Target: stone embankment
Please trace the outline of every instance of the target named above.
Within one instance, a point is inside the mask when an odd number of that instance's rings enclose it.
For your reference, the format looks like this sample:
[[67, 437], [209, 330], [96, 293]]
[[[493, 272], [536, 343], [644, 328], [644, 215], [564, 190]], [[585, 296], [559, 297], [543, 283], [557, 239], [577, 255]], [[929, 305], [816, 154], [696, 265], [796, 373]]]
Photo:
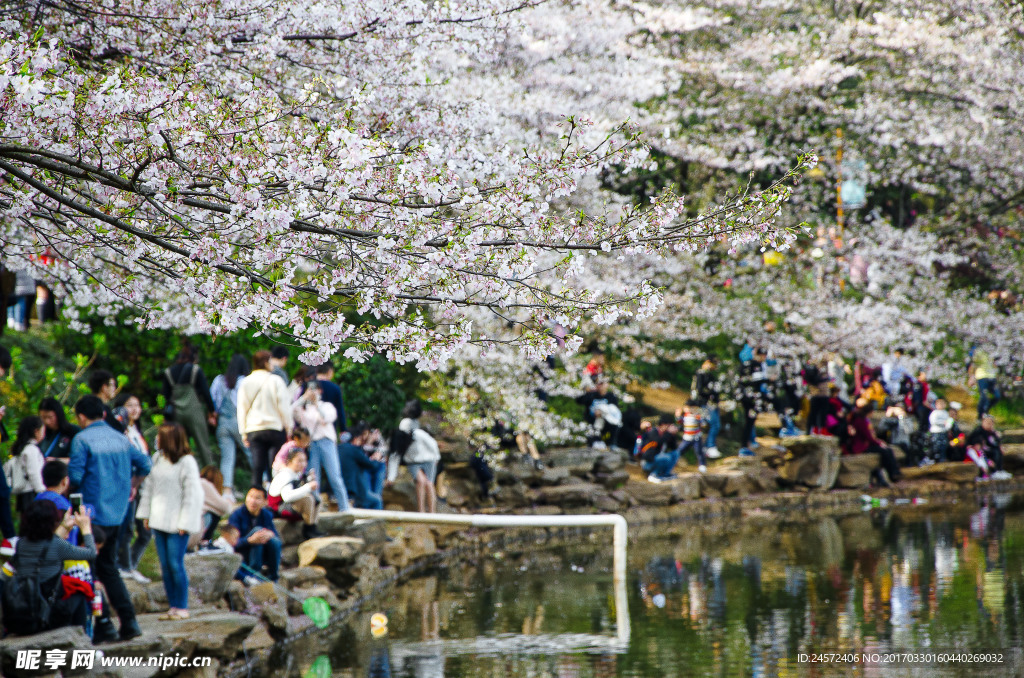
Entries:
[[[237, 554], [188, 555], [185, 562], [189, 571], [192, 619], [176, 621], [157, 620], [168, 604], [161, 581], [145, 585], [126, 581], [145, 633], [134, 641], [102, 645], [105, 657], [210, 656], [216, 660], [213, 667], [167, 670], [151, 667], [97, 669], [90, 672], [62, 670], [61, 675], [131, 676], [140, 677], [176, 675], [213, 678], [219, 670], [312, 629], [312, 622], [302, 613], [302, 601], [311, 595], [325, 599], [339, 619], [377, 591], [418, 568], [455, 553], [483, 553], [507, 531], [466, 530], [451, 526], [387, 525], [378, 520], [353, 521], [349, 515], [328, 513], [321, 516], [319, 526], [328, 536], [302, 542], [299, 525], [278, 522], [284, 543], [282, 577], [277, 586], [267, 583], [246, 587], [233, 578], [241, 559]], [[438, 482], [442, 511], [543, 515], [620, 512], [638, 529], [645, 525], [722, 516], [764, 517], [774, 511], [824, 515], [859, 510], [876, 456], [841, 457], [833, 438], [799, 437], [779, 441], [763, 439], [755, 457], [731, 457], [713, 463], [705, 474], [680, 462], [677, 479], [650, 484], [640, 469], [621, 452], [587, 449], [552, 450], [545, 458], [545, 469], [517, 459], [496, 470], [491, 496], [483, 499], [466, 457], [449, 446]], [[904, 469], [904, 480], [891, 489], [869, 491], [873, 496], [897, 499], [928, 498], [932, 507], [983, 492], [1024, 491], [1024, 476], [1001, 482], [978, 482], [976, 467], [962, 462]], [[25, 672], [14, 668], [18, 650], [92, 649], [84, 633], [79, 628], [66, 628], [34, 636], [5, 638], [0, 645], [0, 675], [57, 675], [55, 671]], [[385, 496], [386, 509], [415, 510], [415, 488], [404, 472]], [[1006, 469], [1012, 472], [1024, 473], [1024, 430], [1006, 433]], [[536, 539], [542, 535], [518, 533], [520, 539]]]

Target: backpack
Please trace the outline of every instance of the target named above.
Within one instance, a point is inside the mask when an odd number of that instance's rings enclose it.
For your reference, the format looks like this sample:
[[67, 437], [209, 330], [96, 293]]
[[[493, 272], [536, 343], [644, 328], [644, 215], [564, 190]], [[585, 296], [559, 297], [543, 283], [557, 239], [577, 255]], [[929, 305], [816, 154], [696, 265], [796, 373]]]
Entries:
[[32, 487], [21, 454], [11, 457], [8, 461], [4, 463], [3, 468], [7, 484], [10, 489], [12, 494], [20, 494], [32, 491]]
[[165, 419], [172, 421], [178, 413], [196, 409], [197, 405], [201, 410], [202, 406], [195, 388], [195, 382], [197, 374], [197, 366], [190, 363], [190, 377], [187, 383], [176, 382], [172, 377], [170, 368], [165, 369], [165, 375], [171, 386], [171, 397], [169, 402], [165, 405], [164, 412]]
[[396, 427], [392, 434], [390, 439], [389, 448], [392, 454], [398, 455], [400, 464], [405, 464], [405, 455], [411, 446], [413, 441], [413, 436], [411, 432], [407, 432]]
[[[3, 588], [3, 612], [4, 626], [10, 631], [14, 631], [21, 635], [36, 634], [49, 628], [52, 609], [57, 599], [58, 594], [62, 592], [60, 573], [45, 582], [41, 580], [38, 571], [32, 574], [23, 574], [19, 558], [20, 552], [16, 551], [11, 564], [15, 567], [15, 575], [6, 582]], [[53, 537], [44, 548], [38, 561], [44, 561], [53, 539], [58, 537]]]

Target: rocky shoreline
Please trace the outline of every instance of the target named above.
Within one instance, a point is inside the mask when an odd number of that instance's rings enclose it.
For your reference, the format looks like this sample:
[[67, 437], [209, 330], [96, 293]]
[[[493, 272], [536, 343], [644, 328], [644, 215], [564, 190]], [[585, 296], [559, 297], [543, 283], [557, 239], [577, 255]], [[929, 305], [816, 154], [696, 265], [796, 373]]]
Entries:
[[[460, 557], [485, 557], [495, 546], [514, 542], [527, 549], [579, 538], [579, 529], [515, 530], [477, 530], [450, 526], [386, 525], [380, 520], [353, 520], [349, 515], [323, 514], [318, 525], [328, 536], [302, 542], [298, 525], [278, 523], [285, 544], [280, 589], [268, 583], [246, 587], [233, 578], [241, 559], [237, 554], [189, 555], [185, 561], [190, 574], [192, 619], [176, 621], [157, 621], [167, 606], [162, 584], [127, 582], [145, 634], [131, 642], [102, 645], [105, 657], [211, 656], [215, 664], [204, 668], [146, 667], [61, 671], [60, 675], [205, 677], [248, 671], [253, 663], [316, 629], [302, 613], [302, 599], [319, 595], [329, 603], [337, 623], [383, 590], [427, 567], [453, 562]], [[677, 479], [657, 484], [647, 482], [638, 466], [629, 462], [624, 453], [583, 448], [549, 451], [543, 470], [521, 460], [497, 470], [492, 500], [480, 500], [468, 462], [455, 452], [437, 482], [448, 511], [542, 515], [618, 512], [631, 523], [631, 538], [649, 526], [720, 517], [753, 518], [785, 513], [802, 517], [860, 512], [870, 470], [876, 462], [871, 456], [841, 457], [831, 438], [801, 437], [777, 441], [765, 438], [755, 457], [731, 457], [716, 463], [704, 475], [680, 464]], [[887, 500], [895, 510], [930, 510], [983, 494], [1024, 492], [1024, 474], [1005, 481], [978, 483], [973, 464], [952, 463], [905, 469], [905, 479], [892, 488], [869, 491], [870, 496]], [[56, 671], [15, 671], [17, 650], [93, 649], [81, 628], [65, 628], [34, 636], [5, 638], [0, 653], [0, 675], [57, 675]], [[416, 494], [405, 473], [385, 495], [386, 508], [412, 510]], [[1011, 472], [1024, 473], [1024, 431], [1007, 432], [1006, 466]], [[928, 500], [922, 507], [909, 501], [919, 498]]]

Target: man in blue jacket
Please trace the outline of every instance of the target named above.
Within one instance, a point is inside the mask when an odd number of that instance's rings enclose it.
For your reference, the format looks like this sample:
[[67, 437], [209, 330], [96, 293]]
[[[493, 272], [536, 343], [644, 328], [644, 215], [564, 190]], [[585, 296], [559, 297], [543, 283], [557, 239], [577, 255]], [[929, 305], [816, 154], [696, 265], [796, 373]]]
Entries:
[[127, 511], [133, 476], [143, 477], [150, 472], [151, 464], [149, 457], [131, 445], [127, 438], [110, 427], [104, 420], [104, 404], [98, 397], [89, 395], [80, 399], [74, 407], [81, 430], [72, 441], [68, 470], [71, 486], [83, 495], [83, 502], [94, 507], [93, 524], [101, 526], [106, 534], [106, 539], [96, 558], [95, 573], [106, 589], [111, 605], [117, 612], [121, 622], [120, 640], [128, 640], [141, 634], [130, 597], [119, 573], [116, 561], [117, 537]]

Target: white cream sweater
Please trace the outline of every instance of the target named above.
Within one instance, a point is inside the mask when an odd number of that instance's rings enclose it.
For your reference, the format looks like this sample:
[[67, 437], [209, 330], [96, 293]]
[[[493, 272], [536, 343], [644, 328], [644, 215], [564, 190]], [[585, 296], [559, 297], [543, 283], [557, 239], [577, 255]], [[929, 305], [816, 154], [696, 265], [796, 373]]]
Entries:
[[136, 515], [137, 519], [148, 519], [150, 528], [170, 533], [177, 533], [180, 529], [192, 534], [201, 531], [204, 494], [200, 481], [198, 464], [192, 455], [185, 455], [175, 464], [158, 451], [154, 456], [152, 468], [142, 485], [139, 508]]

